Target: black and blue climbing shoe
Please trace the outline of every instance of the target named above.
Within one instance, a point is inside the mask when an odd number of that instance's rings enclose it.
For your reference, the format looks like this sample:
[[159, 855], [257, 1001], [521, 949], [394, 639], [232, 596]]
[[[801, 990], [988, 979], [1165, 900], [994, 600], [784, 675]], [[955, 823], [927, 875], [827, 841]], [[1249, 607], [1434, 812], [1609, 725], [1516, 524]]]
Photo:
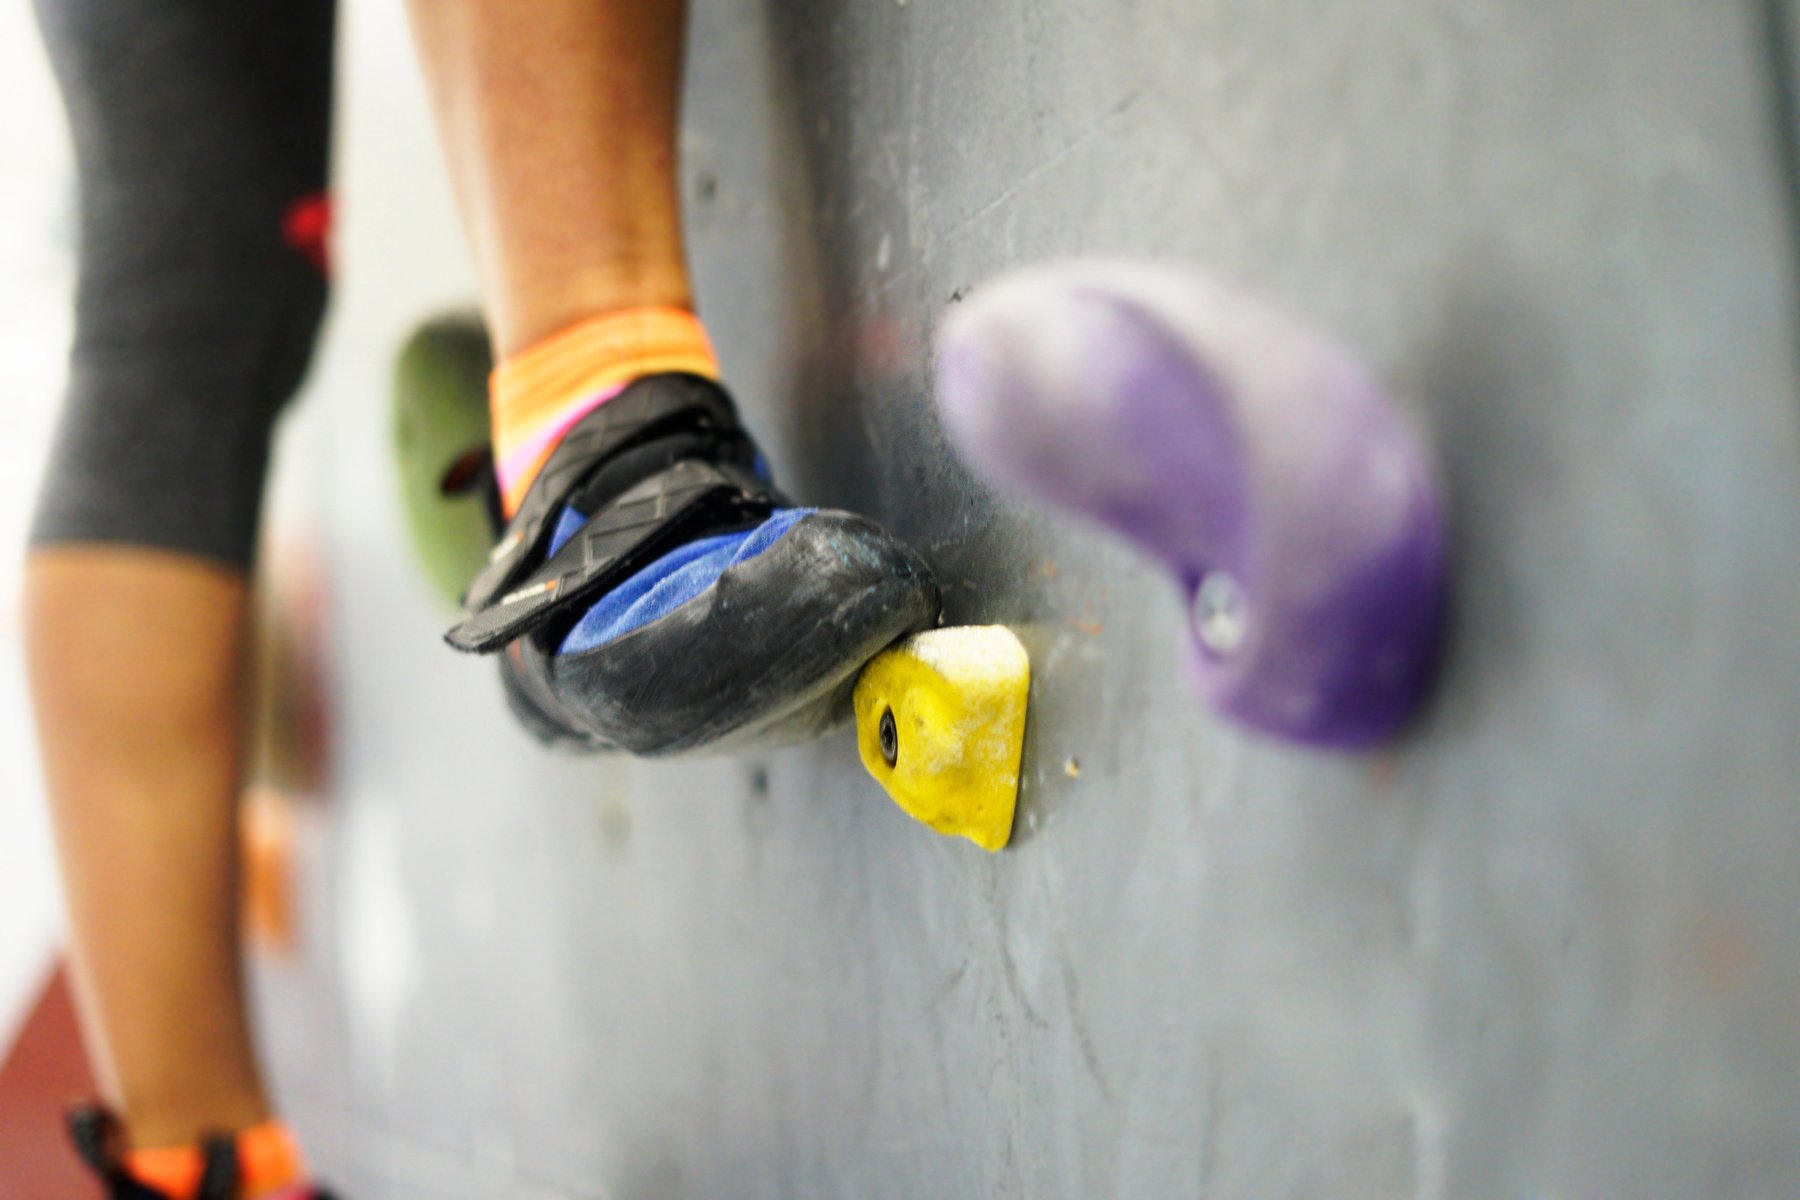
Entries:
[[543, 741], [661, 756], [776, 745], [812, 737], [849, 717], [849, 692], [866, 661], [902, 636], [936, 624], [940, 595], [929, 570], [912, 550], [872, 521], [845, 512], [794, 507], [773, 485], [760, 454], [723, 389], [698, 376], [671, 374], [642, 378], [574, 424], [547, 460], [464, 598], [465, 618], [446, 635], [453, 648], [499, 655], [508, 702], [527, 728]]

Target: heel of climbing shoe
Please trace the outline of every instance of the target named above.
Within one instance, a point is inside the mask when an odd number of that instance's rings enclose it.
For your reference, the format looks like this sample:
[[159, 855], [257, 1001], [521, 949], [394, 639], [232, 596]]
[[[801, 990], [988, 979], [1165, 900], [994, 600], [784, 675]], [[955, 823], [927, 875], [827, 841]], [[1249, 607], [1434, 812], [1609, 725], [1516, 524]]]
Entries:
[[567, 718], [560, 720], [551, 714], [555, 707], [532, 686], [532, 677], [520, 664], [520, 654], [530, 649], [529, 644], [522, 642], [517, 649], [511, 648], [497, 658], [504, 700], [510, 713], [527, 734], [546, 748], [578, 754], [602, 753], [617, 748], [572, 726]]

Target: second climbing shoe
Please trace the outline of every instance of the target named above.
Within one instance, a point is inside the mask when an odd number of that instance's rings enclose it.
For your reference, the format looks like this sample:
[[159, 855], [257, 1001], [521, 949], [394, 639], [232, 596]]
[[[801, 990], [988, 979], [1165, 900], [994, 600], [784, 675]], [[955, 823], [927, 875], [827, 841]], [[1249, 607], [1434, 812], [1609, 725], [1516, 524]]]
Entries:
[[78, 1157], [100, 1179], [107, 1200], [242, 1200], [251, 1193], [265, 1200], [334, 1200], [333, 1194], [314, 1184], [281, 1182], [299, 1171], [299, 1156], [285, 1127], [273, 1123], [237, 1136], [222, 1134], [208, 1136], [192, 1147], [152, 1152], [158, 1161], [145, 1164], [145, 1155], [127, 1152], [122, 1124], [112, 1112], [97, 1104], [84, 1104], [70, 1111], [66, 1123]]

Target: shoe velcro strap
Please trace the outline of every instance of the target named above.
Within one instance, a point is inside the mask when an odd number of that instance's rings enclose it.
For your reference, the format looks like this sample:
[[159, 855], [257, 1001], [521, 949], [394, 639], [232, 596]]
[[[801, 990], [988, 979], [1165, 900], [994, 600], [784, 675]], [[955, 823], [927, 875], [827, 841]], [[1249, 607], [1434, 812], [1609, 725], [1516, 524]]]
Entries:
[[195, 1194], [195, 1200], [236, 1200], [241, 1180], [240, 1163], [236, 1140], [228, 1135], [218, 1135], [203, 1140], [204, 1169]]
[[473, 614], [489, 608], [502, 593], [511, 594], [528, 564], [540, 555], [567, 493], [583, 477], [621, 451], [664, 429], [683, 421], [724, 430], [740, 429], [729, 397], [712, 382], [696, 377], [673, 375], [644, 380], [602, 404], [581, 419], [564, 436], [540, 470], [485, 566], [471, 582], [463, 605]]
[[450, 645], [467, 653], [485, 653], [499, 650], [512, 640], [543, 627], [560, 615], [578, 616], [598, 597], [672, 548], [725, 526], [763, 518], [780, 503], [779, 495], [745, 467], [687, 459], [635, 485], [593, 515], [543, 566], [461, 622], [445, 636]]

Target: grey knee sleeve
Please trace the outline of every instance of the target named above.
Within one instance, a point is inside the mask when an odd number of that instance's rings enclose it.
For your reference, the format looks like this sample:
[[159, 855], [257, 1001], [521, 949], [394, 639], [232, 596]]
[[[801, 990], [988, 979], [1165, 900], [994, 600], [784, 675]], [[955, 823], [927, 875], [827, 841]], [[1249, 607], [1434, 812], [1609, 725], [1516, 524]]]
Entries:
[[68, 391], [33, 525], [32, 543], [107, 542], [165, 548], [247, 566], [254, 544], [272, 425], [304, 373], [325, 301], [322, 221], [328, 155], [333, 7], [329, 0], [290, 0], [274, 6], [231, 0], [37, 0], [38, 17], [68, 111], [79, 181], [79, 267]]

